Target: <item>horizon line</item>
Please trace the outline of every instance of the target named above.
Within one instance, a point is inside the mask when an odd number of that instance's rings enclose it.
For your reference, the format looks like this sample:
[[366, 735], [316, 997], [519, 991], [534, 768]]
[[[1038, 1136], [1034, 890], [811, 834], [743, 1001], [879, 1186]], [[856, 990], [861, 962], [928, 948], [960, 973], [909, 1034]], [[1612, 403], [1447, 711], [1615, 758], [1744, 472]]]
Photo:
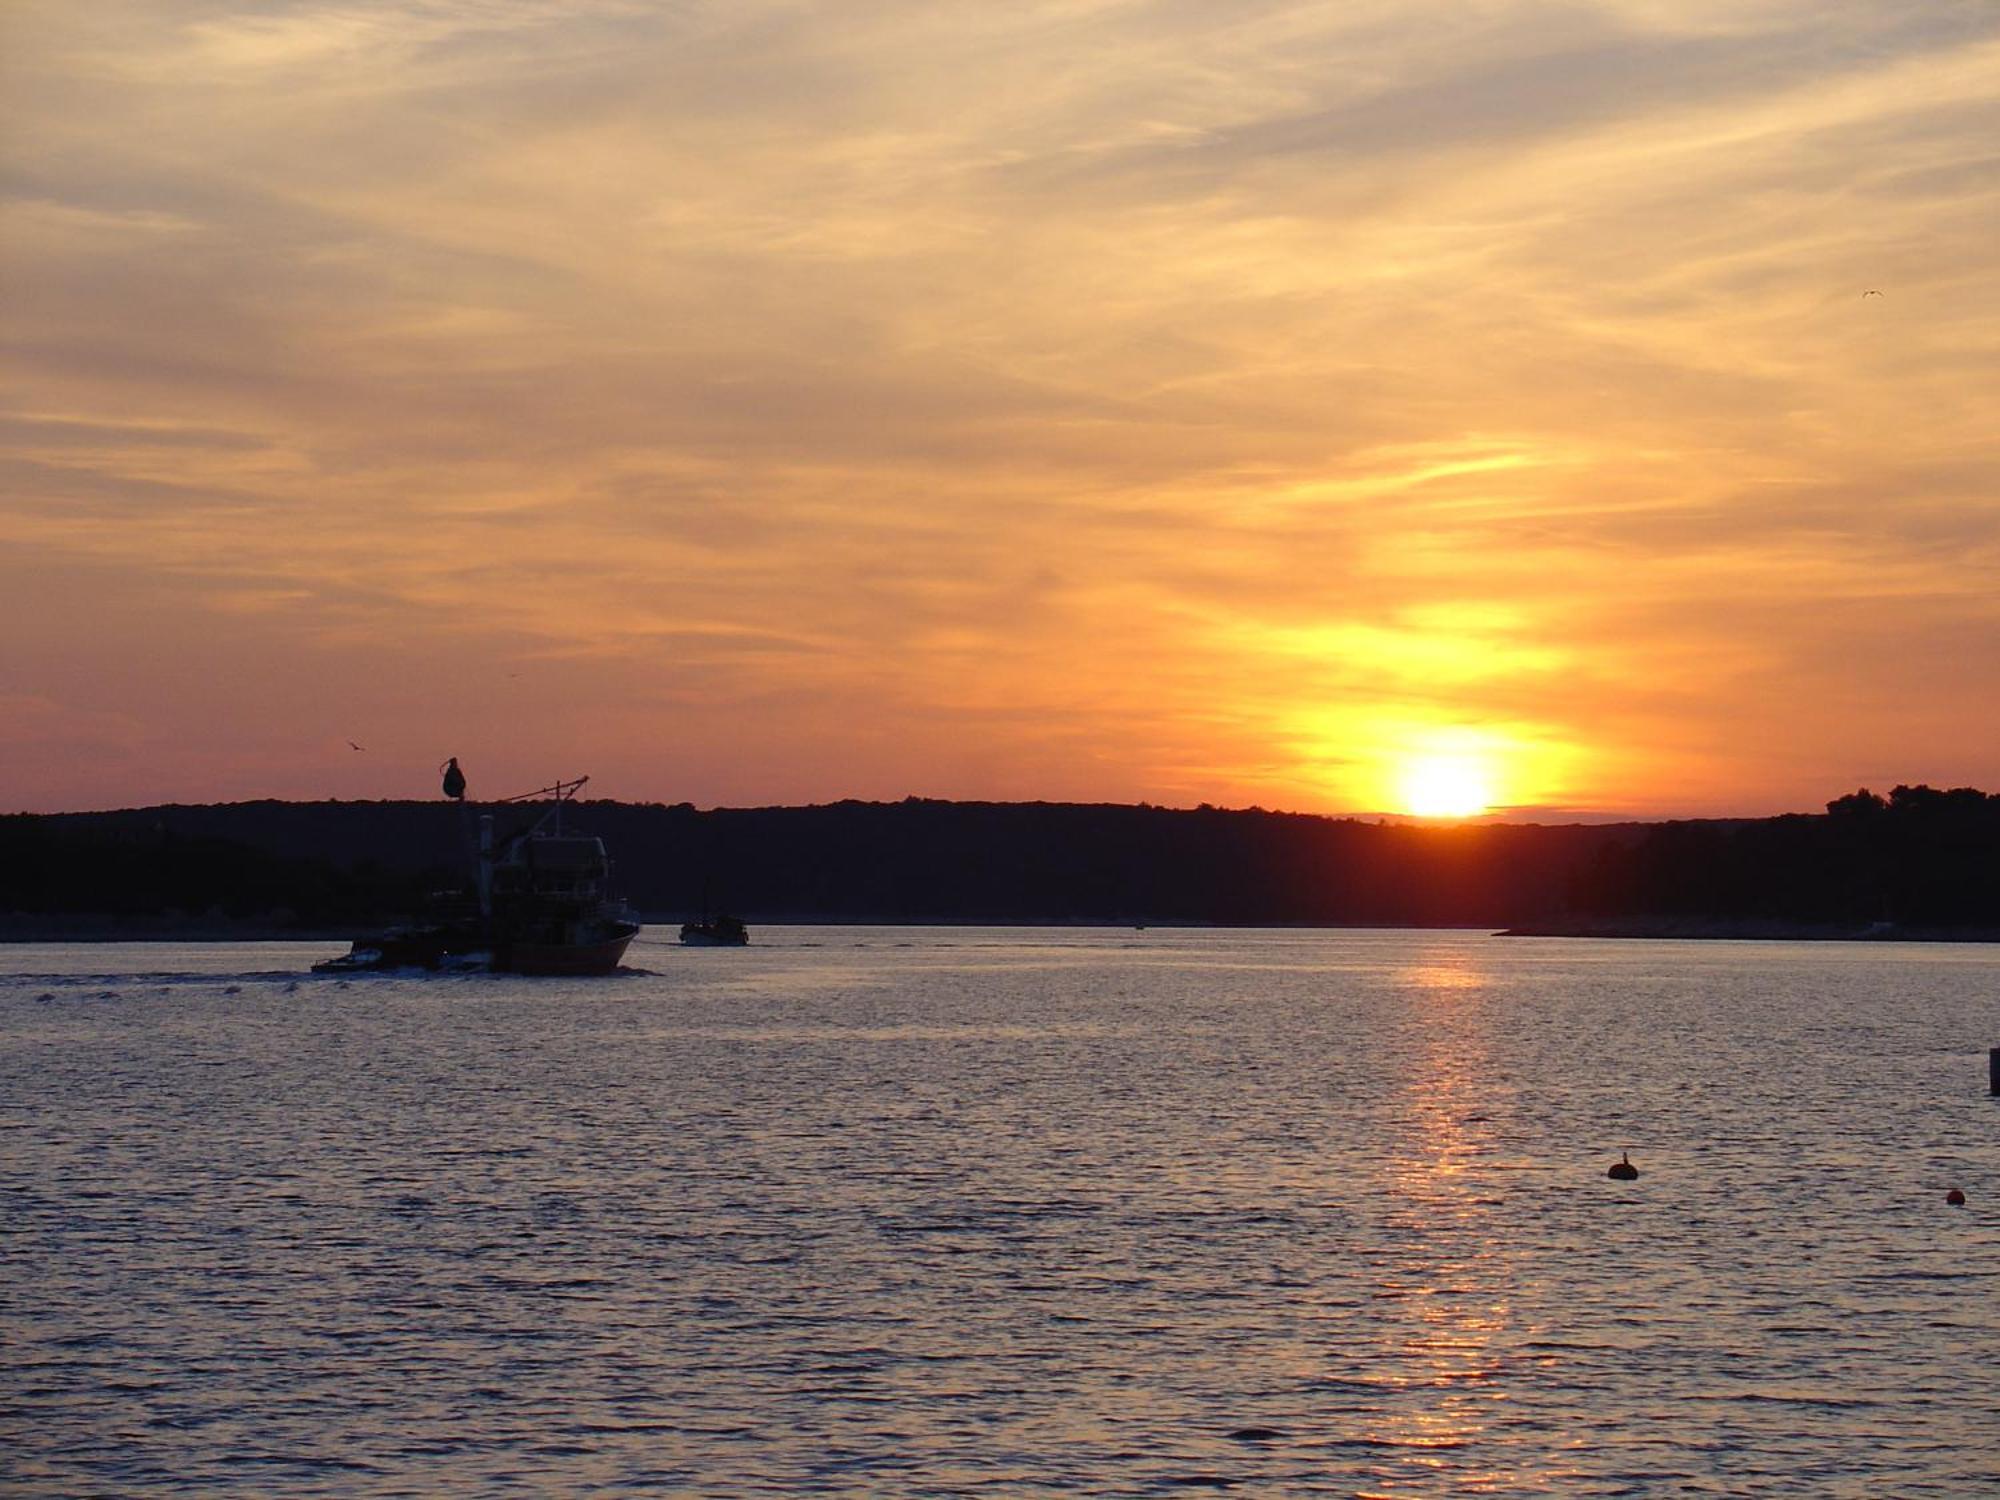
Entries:
[[[1626, 811], [1555, 805], [1514, 804], [1460, 817], [1433, 816], [1383, 810], [1313, 812], [1252, 804], [1232, 807], [1205, 801], [1186, 807], [1142, 799], [1128, 802], [1015, 798], [950, 798], [909, 794], [901, 798], [877, 799], [850, 797], [799, 803], [719, 803], [703, 806], [687, 800], [590, 798], [579, 804], [691, 809], [698, 814], [737, 812], [801, 811], [852, 804], [884, 808], [917, 803], [964, 806], [1117, 808], [1190, 814], [1205, 812], [1292, 817], [1438, 829], [1501, 826], [1532, 827], [1608, 826], [1686, 822], [1741, 822], [1795, 816], [1825, 816], [1832, 800], [1811, 810], [1792, 809], [1762, 813], [1725, 812], [1657, 815]], [[11, 809], [3, 817], [91, 817], [179, 809], [241, 807], [268, 804], [298, 807], [328, 805], [370, 806], [447, 804], [449, 799], [430, 797], [388, 798], [287, 798], [274, 796], [238, 798], [212, 802], [163, 802], [89, 808]], [[1927, 783], [1898, 783], [1914, 789], [1994, 795], [1975, 787], [1929, 788]], [[470, 798], [466, 806], [503, 806], [507, 800]]]

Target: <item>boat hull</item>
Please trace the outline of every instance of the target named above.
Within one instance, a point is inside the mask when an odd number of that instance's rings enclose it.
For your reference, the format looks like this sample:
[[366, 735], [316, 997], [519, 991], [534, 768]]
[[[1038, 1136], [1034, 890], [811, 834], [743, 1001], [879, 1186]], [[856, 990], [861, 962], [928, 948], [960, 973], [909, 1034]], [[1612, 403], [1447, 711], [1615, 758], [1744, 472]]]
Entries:
[[397, 931], [354, 941], [351, 953], [313, 965], [315, 972], [336, 973], [400, 970], [480, 969], [534, 976], [589, 976], [616, 973], [629, 944], [641, 929], [635, 922], [606, 923], [584, 940], [557, 942], [514, 941], [497, 943], [483, 928], [473, 925]]
[[567, 944], [514, 943], [495, 953], [494, 968], [499, 971], [534, 976], [574, 976], [611, 974], [618, 969], [629, 944], [640, 929], [636, 924], [617, 924], [617, 929], [597, 942]]

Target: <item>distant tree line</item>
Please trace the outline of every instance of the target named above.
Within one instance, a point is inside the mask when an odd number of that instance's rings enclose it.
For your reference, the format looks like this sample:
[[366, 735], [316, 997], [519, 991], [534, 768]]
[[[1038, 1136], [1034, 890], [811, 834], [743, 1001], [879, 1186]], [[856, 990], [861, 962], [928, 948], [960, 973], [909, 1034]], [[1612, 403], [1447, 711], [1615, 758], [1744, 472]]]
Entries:
[[388, 912], [419, 909], [439, 882], [454, 883], [458, 875], [439, 870], [419, 871], [368, 856], [349, 862], [272, 850], [247, 840], [179, 830], [159, 820], [142, 827], [123, 814], [101, 819], [17, 815], [0, 818], [0, 918], [64, 916], [148, 920], [149, 927], [249, 925], [273, 929], [365, 922]]
[[1865, 788], [1832, 801], [1823, 816], [1792, 815], [1742, 822], [1678, 822], [1646, 826], [1636, 839], [1602, 847], [1569, 886], [1570, 907], [1595, 916], [1661, 915], [1758, 919], [1851, 926], [1888, 925], [1932, 928], [2000, 925], [2000, 798], [1969, 787], [1943, 791], [1924, 786], [1898, 786], [1885, 798]]
[[[624, 892], [645, 913], [664, 918], [714, 908], [761, 920], [945, 921], [1599, 927], [1640, 918], [1785, 923], [1843, 928], [2000, 929], [2000, 795], [1900, 785], [1885, 798], [1863, 789], [1833, 801], [1824, 814], [1608, 825], [1417, 825], [1214, 808], [930, 801], [700, 811], [691, 806], [594, 802], [570, 810], [574, 823], [606, 839]], [[433, 890], [464, 884], [480, 811], [510, 829], [533, 815], [521, 807], [462, 808], [448, 803], [250, 803], [0, 818], [0, 914], [153, 917], [175, 914], [317, 929], [415, 911]]]

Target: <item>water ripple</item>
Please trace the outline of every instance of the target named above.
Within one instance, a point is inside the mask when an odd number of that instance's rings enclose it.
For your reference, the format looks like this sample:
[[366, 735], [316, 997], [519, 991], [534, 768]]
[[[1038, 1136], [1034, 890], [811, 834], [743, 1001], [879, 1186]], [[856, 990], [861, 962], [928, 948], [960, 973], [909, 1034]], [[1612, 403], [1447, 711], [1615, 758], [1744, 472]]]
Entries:
[[[1512, 942], [1449, 934], [1048, 933], [784, 931], [749, 951], [685, 953], [648, 935], [613, 982], [306, 978], [311, 945], [48, 947], [0, 953], [0, 1269], [6, 1286], [0, 1432], [9, 1486], [24, 1492], [357, 1495], [634, 1492], [699, 1494], [1966, 1495], [2000, 1491], [2000, 1351], [1989, 1309], [2000, 1270], [2000, 1108], [1982, 1095], [2000, 954], [1968, 949]], [[1622, 1149], [1644, 1168], [1631, 1185], [1602, 1176]]]

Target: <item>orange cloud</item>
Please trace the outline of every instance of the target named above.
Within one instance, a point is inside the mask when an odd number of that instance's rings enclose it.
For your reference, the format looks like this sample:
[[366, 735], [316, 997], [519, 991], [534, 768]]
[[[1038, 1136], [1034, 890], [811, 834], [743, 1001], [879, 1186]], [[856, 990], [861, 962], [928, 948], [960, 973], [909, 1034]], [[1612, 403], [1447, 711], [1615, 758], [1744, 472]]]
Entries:
[[15, 738], [7, 791], [22, 807], [237, 795], [418, 795], [441, 753], [487, 747], [492, 776], [538, 786], [578, 758], [615, 795], [765, 802], [907, 792], [1384, 808], [1409, 757], [1479, 748], [1500, 802], [1657, 812], [1805, 807], [1864, 779], [2000, 783], [2000, 713], [1985, 681], [2000, 645], [2000, 468], [1987, 409], [2000, 335], [1990, 264], [1998, 18], [1978, 8], [1706, 3], [1140, 7], [1057, 0], [1016, 7], [692, 8], [528, 0], [161, 6], [15, 6], [4, 55], [7, 331], [0, 357], [0, 696], [91, 732]]

